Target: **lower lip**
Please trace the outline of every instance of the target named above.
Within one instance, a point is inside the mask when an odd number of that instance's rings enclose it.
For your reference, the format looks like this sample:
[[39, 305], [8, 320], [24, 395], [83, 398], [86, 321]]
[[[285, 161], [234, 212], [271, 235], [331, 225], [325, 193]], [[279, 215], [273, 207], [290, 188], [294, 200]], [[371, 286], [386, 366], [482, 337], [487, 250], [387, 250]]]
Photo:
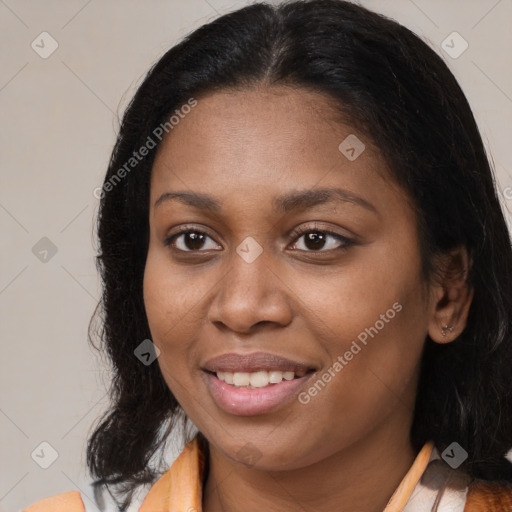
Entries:
[[309, 373], [302, 377], [291, 380], [284, 380], [277, 384], [273, 384], [266, 387], [250, 389], [244, 388], [237, 388], [217, 378], [215, 374], [205, 372], [210, 392], [219, 407], [228, 413], [236, 415], [256, 415], [270, 412], [290, 402], [296, 395], [299, 390], [314, 373]]

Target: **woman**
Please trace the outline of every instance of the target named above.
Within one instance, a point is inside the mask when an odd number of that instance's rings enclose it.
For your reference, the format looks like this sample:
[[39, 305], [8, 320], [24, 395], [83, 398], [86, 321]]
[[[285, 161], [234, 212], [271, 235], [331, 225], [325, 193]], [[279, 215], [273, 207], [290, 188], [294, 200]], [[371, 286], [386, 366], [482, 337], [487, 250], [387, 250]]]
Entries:
[[[277, 7], [256, 3], [204, 25], [167, 52], [151, 70], [126, 111], [101, 193], [98, 261], [104, 285], [102, 338], [113, 365], [112, 406], [88, 441], [88, 466], [96, 479], [98, 508], [107, 509], [104, 499], [110, 493], [116, 510], [173, 511], [295, 510], [388, 512], [512, 510], [512, 464], [504, 457], [512, 447], [512, 393], [509, 385], [512, 344], [512, 257], [510, 239], [479, 132], [465, 96], [441, 58], [409, 30], [384, 17], [342, 0], [293, 1]], [[179, 419], [193, 428], [180, 455], [169, 469], [159, 457]], [[27, 511], [86, 511], [78, 491], [40, 501]]]

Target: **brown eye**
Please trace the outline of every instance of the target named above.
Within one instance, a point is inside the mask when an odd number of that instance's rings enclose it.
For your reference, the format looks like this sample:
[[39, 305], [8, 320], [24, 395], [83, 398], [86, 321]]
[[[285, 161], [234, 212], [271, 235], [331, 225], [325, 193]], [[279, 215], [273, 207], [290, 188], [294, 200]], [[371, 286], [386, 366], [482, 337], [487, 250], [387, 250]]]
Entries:
[[[333, 250], [341, 250], [345, 249], [349, 246], [354, 244], [353, 241], [337, 233], [312, 227], [301, 228], [303, 227], [297, 229], [294, 234], [296, 242], [294, 244], [298, 250], [309, 252], [327, 252]], [[303, 239], [302, 243], [298, 242]]]
[[324, 233], [308, 233], [305, 235], [303, 235], [304, 239], [304, 246], [311, 250], [315, 250], [322, 249], [325, 245], [329, 235], [325, 235]]
[[[164, 245], [173, 247], [174, 249], [185, 252], [198, 252], [201, 250], [207, 250], [216, 249], [218, 246], [209, 235], [201, 231], [187, 229], [189, 230], [183, 230], [168, 237], [164, 240]], [[208, 247], [208, 240], [213, 242]]]

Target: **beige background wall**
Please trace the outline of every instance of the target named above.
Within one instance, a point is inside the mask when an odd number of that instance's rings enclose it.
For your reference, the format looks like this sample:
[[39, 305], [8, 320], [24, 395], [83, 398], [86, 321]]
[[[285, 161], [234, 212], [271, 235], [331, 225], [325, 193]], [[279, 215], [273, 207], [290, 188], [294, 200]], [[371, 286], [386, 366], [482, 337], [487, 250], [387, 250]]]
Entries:
[[[116, 132], [118, 119], [146, 70], [166, 49], [196, 27], [220, 14], [251, 2], [245, 1], [205, 0], [156, 0], [145, 2], [130, 0], [0, 0], [0, 222], [2, 243], [0, 273], [0, 326], [2, 353], [0, 360], [0, 430], [1, 434], [0, 511], [16, 510], [44, 496], [78, 488], [88, 493], [83, 453], [89, 428], [106, 403], [104, 383], [109, 379], [85, 341], [87, 325], [99, 295], [99, 284], [94, 264], [95, 247], [93, 229], [98, 203], [92, 191], [101, 184]], [[471, 102], [486, 142], [491, 149], [509, 220], [512, 200], [512, 131], [511, 0], [365, 0], [360, 3], [394, 18], [429, 40], [450, 65]], [[441, 43], [455, 30], [469, 43], [467, 50], [455, 60], [442, 50]], [[48, 469], [42, 469], [31, 457], [32, 451], [41, 464], [51, 462], [52, 450], [39, 444], [47, 441], [59, 456]], [[56, 51], [45, 59], [39, 55], [51, 50], [58, 43]], [[456, 40], [454, 52], [462, 48]]]

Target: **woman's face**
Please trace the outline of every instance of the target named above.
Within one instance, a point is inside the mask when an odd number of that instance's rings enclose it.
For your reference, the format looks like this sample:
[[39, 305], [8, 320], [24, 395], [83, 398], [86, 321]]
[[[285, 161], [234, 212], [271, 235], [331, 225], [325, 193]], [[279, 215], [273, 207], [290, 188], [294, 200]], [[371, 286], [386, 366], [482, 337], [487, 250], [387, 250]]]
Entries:
[[149, 220], [150, 240], [144, 279], [144, 300], [153, 341], [161, 352], [157, 362], [170, 389], [194, 424], [224, 456], [263, 468], [298, 469], [370, 438], [380, 442], [408, 439], [421, 354], [432, 306], [421, 277], [420, 255], [415, 216], [403, 191], [381, 176], [386, 173], [384, 161], [365, 138], [349, 127], [335, 122], [328, 98], [308, 91], [274, 88], [217, 93], [198, 99], [197, 105], [176, 124], [160, 147], [152, 171]]

